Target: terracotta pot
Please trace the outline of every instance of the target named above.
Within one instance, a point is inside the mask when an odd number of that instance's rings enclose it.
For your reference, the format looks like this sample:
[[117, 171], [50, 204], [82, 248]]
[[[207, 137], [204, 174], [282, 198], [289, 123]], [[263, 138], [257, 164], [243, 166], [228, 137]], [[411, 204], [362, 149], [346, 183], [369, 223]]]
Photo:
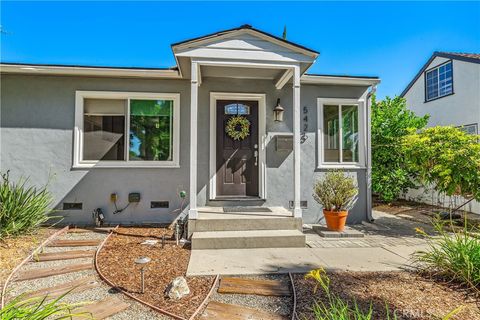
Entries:
[[327, 226], [328, 229], [332, 231], [343, 231], [345, 227], [348, 211], [331, 211], [323, 210], [323, 214], [324, 214]]

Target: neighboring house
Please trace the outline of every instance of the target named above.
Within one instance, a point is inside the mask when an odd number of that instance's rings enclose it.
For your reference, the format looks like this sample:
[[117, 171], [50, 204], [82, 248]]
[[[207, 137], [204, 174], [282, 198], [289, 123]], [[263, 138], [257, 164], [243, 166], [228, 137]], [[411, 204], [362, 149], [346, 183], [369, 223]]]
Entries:
[[[438, 52], [434, 52], [430, 58], [400, 95], [406, 99], [408, 108], [421, 116], [426, 114], [430, 115], [428, 126], [438, 126], [453, 125], [471, 134], [479, 134], [480, 118], [480, 54]], [[480, 203], [471, 203], [465, 208], [480, 214]], [[437, 202], [437, 196], [429, 192], [421, 199], [430, 203], [432, 199]], [[420, 197], [420, 192], [412, 191], [408, 194], [413, 197]], [[447, 198], [447, 204], [451, 201]]]
[[[312, 189], [315, 181], [328, 169], [341, 169], [356, 177], [359, 188], [359, 198], [348, 219], [348, 223], [358, 223], [371, 218], [370, 184], [369, 93], [380, 80], [375, 77], [316, 75], [306, 73], [318, 57], [318, 52], [245, 25], [240, 27], [177, 43], [171, 46], [178, 66], [170, 69], [17, 64], [1, 63], [1, 168], [16, 176], [25, 175], [37, 184], [48, 183], [58, 206], [68, 223], [91, 223], [93, 209], [102, 208], [107, 224], [171, 222], [180, 207], [189, 215], [191, 231], [195, 231], [197, 222], [206, 206], [229, 207], [252, 205], [273, 208], [280, 207], [298, 222], [317, 223], [323, 218], [320, 206], [312, 199]], [[237, 114], [250, 122], [247, 136], [236, 140], [226, 133], [226, 123]], [[181, 190], [188, 192], [184, 203], [178, 195]], [[235, 230], [235, 222], [229, 220], [227, 230]]]

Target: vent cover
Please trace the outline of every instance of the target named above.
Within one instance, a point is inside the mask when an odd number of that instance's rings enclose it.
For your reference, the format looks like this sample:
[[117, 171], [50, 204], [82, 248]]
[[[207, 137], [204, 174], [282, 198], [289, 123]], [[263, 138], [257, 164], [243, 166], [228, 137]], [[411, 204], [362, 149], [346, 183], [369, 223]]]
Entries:
[[84, 203], [63, 203], [63, 210], [82, 210], [83, 204]]
[[151, 207], [152, 209], [157, 208], [169, 208], [169, 201], [151, 201]]
[[[306, 209], [308, 208], [308, 204], [307, 200], [304, 200], [300, 201], [300, 206], [302, 209]], [[294, 208], [294, 201], [290, 200], [292, 201], [289, 201], [289, 208], [292, 209]]]

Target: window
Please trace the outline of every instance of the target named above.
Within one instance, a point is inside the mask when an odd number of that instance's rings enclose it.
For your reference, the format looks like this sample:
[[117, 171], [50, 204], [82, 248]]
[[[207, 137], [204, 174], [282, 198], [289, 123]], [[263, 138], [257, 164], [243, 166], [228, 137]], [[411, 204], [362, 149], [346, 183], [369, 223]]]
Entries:
[[426, 71], [425, 76], [426, 96], [425, 100], [428, 101], [436, 99], [453, 93], [453, 78], [452, 63], [451, 61], [434, 68], [430, 70]]
[[225, 106], [225, 114], [232, 115], [246, 115], [250, 114], [250, 107], [247, 105], [239, 103], [232, 103], [234, 104], [229, 104]]
[[474, 135], [478, 134], [478, 128], [477, 124], [468, 124], [470, 125], [466, 125], [458, 127], [461, 130], [467, 133], [468, 134]]
[[318, 121], [319, 127], [318, 131], [319, 151], [318, 155], [320, 166], [324, 166], [357, 167], [364, 165], [362, 158], [364, 152], [361, 147], [363, 133], [361, 124], [363, 123], [362, 108], [363, 102], [347, 99], [334, 100], [330, 99], [318, 99]]
[[83, 167], [104, 166], [109, 167], [136, 166], [173, 167], [178, 166], [179, 150], [179, 94], [131, 93], [109, 92], [93, 92], [77, 91], [76, 103], [74, 167]]

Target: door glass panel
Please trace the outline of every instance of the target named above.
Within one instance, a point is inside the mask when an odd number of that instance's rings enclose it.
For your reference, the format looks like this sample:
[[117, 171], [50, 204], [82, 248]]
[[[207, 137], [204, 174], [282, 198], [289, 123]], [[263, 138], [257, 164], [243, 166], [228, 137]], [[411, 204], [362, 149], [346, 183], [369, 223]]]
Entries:
[[232, 115], [246, 115], [250, 114], [250, 108], [248, 105], [235, 103], [233, 104], [229, 104], [225, 106], [225, 114]]
[[339, 114], [338, 105], [325, 105], [323, 109], [324, 125], [324, 162], [340, 162], [339, 137]]
[[355, 105], [342, 105], [342, 134], [343, 162], [358, 162], [358, 145], [359, 141], [358, 120], [358, 107]]

